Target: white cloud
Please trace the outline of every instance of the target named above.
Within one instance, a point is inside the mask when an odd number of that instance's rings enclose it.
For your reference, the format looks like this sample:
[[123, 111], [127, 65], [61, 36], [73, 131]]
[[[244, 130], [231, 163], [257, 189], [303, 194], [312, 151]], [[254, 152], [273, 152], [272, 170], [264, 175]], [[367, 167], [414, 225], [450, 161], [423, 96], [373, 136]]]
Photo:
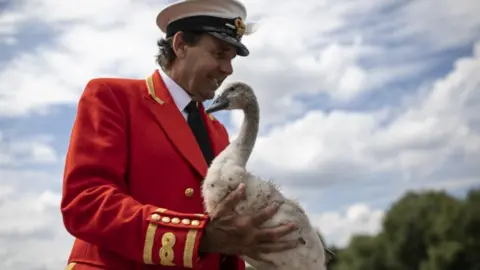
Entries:
[[[398, 24], [408, 26], [396, 30], [393, 34], [399, 39], [406, 39], [416, 37], [422, 35], [422, 45], [428, 48], [432, 51], [450, 48], [475, 41], [479, 33], [478, 26], [480, 23], [480, 19], [477, 12], [480, 8], [480, 2], [476, 1], [456, 1], [442, 0], [433, 2], [428, 0], [415, 1], [410, 2], [401, 10], [400, 15], [394, 18]], [[412, 21], [417, 22], [412, 25]], [[477, 28], [471, 26], [477, 25]]]
[[5, 140], [4, 135], [0, 131], [0, 165], [7, 166], [17, 166], [17, 167], [29, 164], [52, 164], [58, 161], [58, 155], [51, 145], [51, 139], [44, 136], [36, 135], [35, 138], [27, 138], [17, 137], [8, 141]]
[[473, 57], [459, 60], [450, 74], [435, 83], [426, 95], [421, 95], [415, 100], [410, 100], [399, 108], [393, 108], [376, 112], [356, 112], [340, 110], [334, 110], [328, 113], [318, 110], [309, 111], [300, 119], [277, 126], [258, 139], [256, 147], [251, 163], [253, 168], [262, 172], [275, 172], [276, 177], [302, 174], [314, 176], [315, 180], [307, 178], [297, 180], [296, 185], [308, 180], [310, 185], [318, 185], [322, 183], [313, 181], [329, 181], [330, 175], [342, 175], [346, 178], [355, 177], [359, 180], [369, 178], [377, 173], [391, 171], [422, 178], [432, 172], [440, 170], [444, 163], [459, 154], [475, 159], [480, 158], [480, 130], [478, 126], [479, 118], [474, 109], [480, 99], [480, 79], [472, 74], [480, 73], [480, 41]]
[[64, 230], [60, 210], [60, 193], [53, 191], [57, 189], [62, 178], [42, 166], [47, 165], [55, 165], [59, 160], [56, 152], [51, 145], [51, 139], [46, 136], [35, 136], [35, 138], [20, 137], [12, 141], [0, 133], [0, 254], [0, 268], [5, 270], [16, 269], [63, 269], [72, 243], [72, 237]]
[[[458, 4], [453, 1], [434, 1], [424, 0], [403, 6], [399, 1], [388, 0], [371, 2], [359, 1], [308, 1], [299, 6], [295, 3], [278, 5], [275, 1], [246, 1], [253, 10], [253, 16], [261, 18], [263, 22], [260, 29], [245, 42], [252, 48], [252, 58], [237, 60], [237, 70], [231, 79], [247, 80], [256, 90], [262, 105], [262, 120], [265, 125], [272, 123], [282, 123], [288, 116], [297, 117], [305, 112], [305, 107], [298, 101], [298, 96], [325, 93], [339, 103], [349, 102], [370, 91], [390, 91], [384, 87], [395, 81], [403, 81], [416, 76], [430, 69], [429, 65], [434, 64], [433, 59], [423, 58], [430, 53], [474, 41], [480, 34], [478, 17], [473, 10], [477, 4], [469, 3]], [[440, 25], [459, 31], [446, 36]], [[429, 9], [427, 17], [419, 11], [432, 6], [442, 5], [439, 9]], [[460, 13], [471, 24], [461, 23], [457, 18]], [[437, 20], [428, 20], [428, 16], [443, 21], [438, 25]], [[412, 34], [400, 37], [404, 31]], [[387, 46], [386, 43], [399, 44], [395, 46]], [[427, 53], [423, 43], [428, 43]]]
[[[405, 57], [403, 62], [396, 62], [392, 65], [384, 61], [389, 57], [410, 52], [403, 47], [386, 49], [381, 38], [372, 39], [370, 35], [384, 15], [380, 12], [396, 5], [398, 1], [384, 0], [373, 3], [360, 1], [306, 1], [301, 5], [286, 2], [280, 5], [272, 0], [254, 1], [245, 1], [251, 17], [262, 22], [259, 31], [252, 36], [244, 38], [253, 53], [248, 59], [236, 59], [236, 70], [231, 79], [245, 79], [255, 86], [263, 105], [262, 110], [263, 123], [280, 123], [289, 116], [300, 116], [305, 110], [297, 96], [324, 93], [341, 102], [347, 102], [372, 89], [381, 87], [393, 80], [400, 80], [417, 74], [427, 67], [428, 61], [419, 62]], [[48, 46], [38, 46], [35, 51], [22, 54], [12, 59], [0, 74], [0, 114], [13, 116], [34, 112], [44, 112], [50, 104], [75, 103], [86, 82], [94, 76], [128, 76], [142, 78], [154, 70], [155, 39], [161, 35], [154, 24], [155, 15], [164, 3], [160, 2], [106, 1], [94, 5], [88, 1], [60, 4], [55, 1], [29, 0], [15, 12], [10, 12], [0, 25], [11, 33], [16, 33], [29, 22], [44, 25], [58, 33]], [[456, 29], [462, 29], [462, 41], [471, 40], [480, 24], [470, 5], [455, 5], [454, 9], [444, 8], [430, 10], [429, 14]], [[427, 20], [417, 13], [425, 4], [407, 6], [396, 12], [412, 19], [406, 22], [398, 16], [391, 16], [392, 30], [388, 38], [395, 41], [394, 35], [402, 29], [415, 33], [414, 38], [431, 37], [431, 42], [446, 39], [442, 36], [428, 35], [430, 28], [420, 27], [415, 22]], [[360, 62], [366, 58], [380, 62], [375, 65], [365, 65]], [[471, 24], [457, 23], [456, 18], [460, 13]], [[31, 89], [39, 89], [43, 95], [31, 95]], [[369, 18], [374, 21], [370, 24], [357, 18]], [[433, 3], [429, 0], [421, 3]], [[18, 89], [13, 92], [6, 89]]]
[[337, 247], [345, 247], [349, 242], [352, 235], [359, 234], [364, 234], [373, 235], [378, 233], [381, 229], [381, 224], [385, 213], [381, 210], [371, 209], [369, 206], [362, 203], [351, 205], [344, 213], [340, 212], [326, 212], [313, 219], [313, 224], [318, 226], [328, 245], [334, 245]]
[[47, 190], [41, 193], [24, 192], [24, 190], [14, 190], [8, 187], [0, 186], [0, 190], [8, 190], [8, 193], [0, 193], [0, 232], [0, 268], [5, 270], [14, 269], [50, 269], [63, 269], [70, 250], [73, 239], [64, 229], [59, 209], [60, 194]]
[[[11, 37], [12, 35], [16, 34], [16, 25], [20, 22], [25, 19], [26, 15], [25, 13], [13, 12], [2, 12], [2, 16], [0, 18], [0, 37]], [[4, 41], [4, 39], [2, 38], [0, 41]]]
[[0, 226], [0, 235], [6, 236], [17, 235], [27, 235], [40, 229], [49, 227], [51, 221], [49, 216], [44, 214], [51, 209], [58, 212], [55, 208], [59, 206], [59, 194], [55, 194], [48, 190], [39, 195], [37, 194], [29, 194], [23, 195], [20, 199], [12, 197], [13, 193], [13, 189], [6, 187], [10, 192], [0, 198], [2, 202], [1, 210], [2, 222]]
[[[17, 13], [29, 14], [24, 19], [25, 23], [34, 21], [39, 25], [47, 25], [50, 29], [60, 33], [51, 40], [52, 44], [37, 46], [34, 50], [19, 54], [8, 62], [6, 69], [0, 71], [0, 115], [13, 116], [28, 114], [32, 112], [43, 113], [48, 110], [48, 106], [56, 104], [75, 104], [87, 81], [94, 77], [103, 76], [115, 76], [119, 75], [145, 77], [154, 70], [154, 56], [156, 52], [156, 39], [160, 36], [160, 32], [156, 30], [154, 23], [155, 13], [163, 5], [156, 2], [156, 8], [144, 4], [128, 1], [123, 1], [123, 5], [117, 1], [102, 1], [101, 5], [95, 4], [96, 9], [86, 2], [71, 3], [59, 5], [57, 1], [26, 1], [26, 5]], [[21, 25], [17, 24], [17, 31]]]

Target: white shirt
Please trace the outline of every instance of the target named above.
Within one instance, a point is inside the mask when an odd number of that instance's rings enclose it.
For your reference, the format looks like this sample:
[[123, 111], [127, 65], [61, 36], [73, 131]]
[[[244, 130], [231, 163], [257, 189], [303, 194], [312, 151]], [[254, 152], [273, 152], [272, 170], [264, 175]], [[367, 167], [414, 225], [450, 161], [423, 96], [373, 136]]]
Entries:
[[160, 68], [158, 69], [159, 73], [163, 81], [174, 101], [176, 105], [184, 117], [185, 121], [186, 120], [188, 115], [186, 111], [185, 110], [186, 106], [190, 103], [192, 99], [191, 98], [184, 89], [180, 86], [172, 79]]

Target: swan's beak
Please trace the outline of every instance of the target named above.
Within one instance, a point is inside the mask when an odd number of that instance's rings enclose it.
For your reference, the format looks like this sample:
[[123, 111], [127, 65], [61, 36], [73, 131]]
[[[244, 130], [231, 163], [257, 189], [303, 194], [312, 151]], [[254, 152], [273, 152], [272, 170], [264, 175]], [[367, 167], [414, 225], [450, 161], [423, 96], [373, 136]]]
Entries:
[[204, 111], [207, 113], [211, 113], [223, 110], [229, 107], [229, 100], [220, 96], [211, 103], [209, 107]]

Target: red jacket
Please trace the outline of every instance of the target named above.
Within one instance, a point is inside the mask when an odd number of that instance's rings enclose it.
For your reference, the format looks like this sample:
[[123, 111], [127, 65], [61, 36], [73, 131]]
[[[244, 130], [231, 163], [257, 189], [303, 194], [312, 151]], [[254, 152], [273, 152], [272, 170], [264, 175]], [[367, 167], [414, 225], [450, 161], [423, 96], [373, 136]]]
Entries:
[[[201, 180], [205, 177], [207, 165], [188, 125], [174, 103], [157, 70], [145, 80], [121, 79], [93, 79], [88, 83], [80, 100], [66, 159], [61, 206], [65, 228], [76, 238], [68, 262], [71, 270], [91, 269], [134, 270], [147, 269], [198, 269], [219, 270], [219, 254], [213, 254], [199, 257], [198, 246], [207, 218], [204, 212], [201, 194]], [[223, 125], [211, 116], [205, 114], [201, 108], [211, 140], [215, 156], [229, 144], [228, 135]], [[240, 258], [232, 256], [227, 259], [233, 266], [228, 269], [245, 270], [245, 264]]]

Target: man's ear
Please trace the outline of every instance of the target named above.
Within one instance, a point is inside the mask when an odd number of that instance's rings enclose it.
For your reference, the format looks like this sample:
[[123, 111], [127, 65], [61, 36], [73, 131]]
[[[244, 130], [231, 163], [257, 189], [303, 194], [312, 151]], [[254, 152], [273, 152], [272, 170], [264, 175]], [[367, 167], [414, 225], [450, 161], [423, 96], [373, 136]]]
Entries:
[[184, 38], [184, 33], [182, 32], [178, 32], [176, 33], [175, 33], [172, 39], [172, 48], [177, 58], [183, 58], [185, 55], [186, 45]]

